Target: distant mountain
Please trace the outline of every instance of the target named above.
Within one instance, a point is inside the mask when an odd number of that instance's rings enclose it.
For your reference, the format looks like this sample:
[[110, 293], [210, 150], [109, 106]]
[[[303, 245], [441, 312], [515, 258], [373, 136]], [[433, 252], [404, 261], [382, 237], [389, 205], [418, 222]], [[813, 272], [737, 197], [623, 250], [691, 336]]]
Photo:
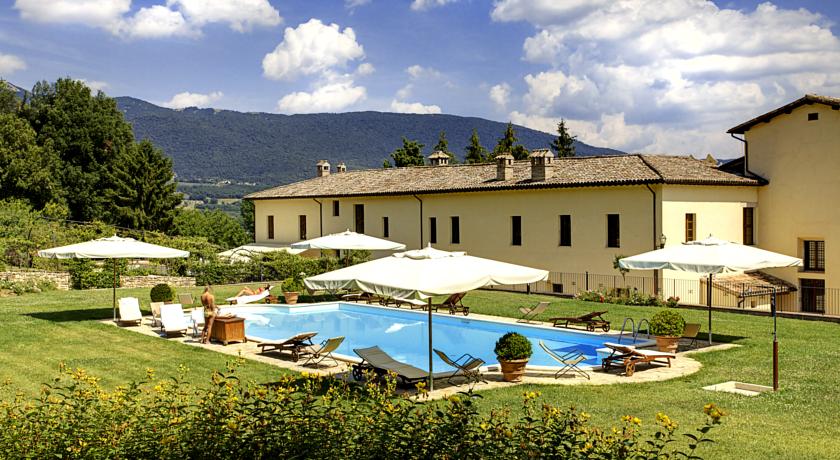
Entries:
[[[401, 145], [401, 136], [417, 140], [426, 145], [424, 151], [428, 154], [436, 142], [440, 131], [445, 129], [451, 150], [462, 159], [472, 129], [476, 128], [483, 145], [490, 150], [504, 131], [506, 124], [479, 118], [445, 115], [428, 115], [370, 112], [287, 115], [263, 113], [243, 113], [225, 110], [189, 108], [178, 110], [167, 109], [132, 97], [117, 97], [117, 104], [133, 127], [137, 140], [148, 138], [173, 158], [175, 170], [181, 181], [217, 179], [256, 183], [262, 186], [288, 183], [314, 176], [316, 161], [326, 158], [334, 165], [342, 161], [351, 169], [380, 167], [392, 151]], [[547, 147], [554, 136], [517, 125], [516, 130], [520, 142], [529, 149]], [[622, 154], [617, 150], [595, 147], [579, 142], [575, 146], [579, 155]]]
[[27, 92], [26, 90], [15, 85], [7, 81], [4, 81], [7, 87], [8, 87], [14, 91], [19, 98], [23, 98]]

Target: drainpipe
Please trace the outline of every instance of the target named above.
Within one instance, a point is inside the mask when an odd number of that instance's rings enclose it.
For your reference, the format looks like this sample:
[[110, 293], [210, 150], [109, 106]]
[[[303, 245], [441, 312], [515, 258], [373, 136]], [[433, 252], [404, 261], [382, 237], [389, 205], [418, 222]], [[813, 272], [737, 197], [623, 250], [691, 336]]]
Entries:
[[[653, 236], [653, 248], [654, 250], [658, 249], [659, 243], [657, 233], [657, 213], [656, 209], [657, 199], [655, 191], [648, 185], [650, 184], [645, 184], [646, 188], [651, 192], [652, 196], [652, 214], [653, 222], [652, 228]], [[654, 270], [654, 285], [653, 287], [654, 295], [657, 295], [659, 290], [659, 270]]]
[[735, 135], [735, 133], [730, 133], [730, 136], [734, 139], [738, 140], [744, 144], [744, 175], [757, 175], [749, 170], [748, 159], [748, 143], [745, 138], [740, 138]]
[[420, 206], [419, 208], [420, 224], [420, 243], [418, 248], [421, 249], [423, 248], [423, 244], [424, 236], [423, 228], [424, 224], [423, 219], [423, 201], [416, 195], [411, 195], [419, 202]]
[[313, 202], [314, 200], [319, 206], [319, 236], [323, 236], [323, 217], [322, 202], [317, 199], [313, 198]]

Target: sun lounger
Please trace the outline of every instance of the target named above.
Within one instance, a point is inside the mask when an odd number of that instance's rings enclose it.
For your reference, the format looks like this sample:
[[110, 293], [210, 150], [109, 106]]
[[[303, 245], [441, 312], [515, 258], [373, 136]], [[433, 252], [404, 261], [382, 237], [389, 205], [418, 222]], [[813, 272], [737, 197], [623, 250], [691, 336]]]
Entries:
[[604, 370], [608, 370], [612, 367], [624, 367], [626, 376], [632, 376], [637, 364], [651, 363], [666, 364], [669, 368], [671, 365], [670, 360], [676, 358], [676, 354], [651, 350], [640, 349], [630, 346], [607, 342], [603, 345], [612, 350], [612, 354], [602, 360], [602, 366]]
[[393, 298], [395, 306], [399, 307], [406, 304], [410, 306], [413, 309], [425, 309], [428, 305], [428, 301], [419, 300], [415, 299]]
[[304, 346], [299, 352], [300, 357], [306, 356], [307, 360], [303, 364], [304, 366], [312, 364], [317, 366], [326, 359], [331, 359], [337, 366], [339, 363], [332, 354], [343, 342], [345, 339], [344, 335], [338, 337], [330, 338], [323, 341], [317, 345], [312, 345]]
[[190, 314], [190, 321], [192, 326], [193, 332], [193, 337], [197, 337], [201, 334], [201, 329], [205, 324], [204, 308], [194, 308]]
[[701, 328], [701, 324], [697, 323], [686, 323], [683, 334], [682, 339], [690, 340], [689, 349], [693, 349], [696, 345], [696, 340], [699, 334]]
[[546, 310], [550, 302], [539, 302], [536, 306], [532, 307], [520, 307], [519, 310], [522, 315], [516, 322], [520, 322], [529, 323]]
[[121, 324], [132, 324], [139, 325], [142, 320], [142, 314], [140, 310], [138, 298], [133, 297], [119, 298], [119, 318], [118, 322]]
[[397, 361], [377, 346], [353, 350], [363, 360], [361, 363], [353, 365], [352, 372], [353, 377], [357, 380], [362, 380], [366, 371], [371, 370], [378, 375], [382, 376], [390, 372], [395, 373], [401, 383], [407, 385], [428, 378], [428, 372], [408, 364]]
[[160, 318], [160, 314], [161, 308], [164, 304], [164, 302], [150, 302], [150, 306], [152, 317], [152, 326], [157, 327], [161, 325]]
[[558, 317], [550, 318], [549, 321], [553, 322], [553, 327], [564, 327], [568, 328], [571, 325], [584, 325], [588, 331], [594, 332], [596, 328], [600, 328], [605, 332], [610, 331], [610, 322], [603, 319], [602, 315], [607, 313], [607, 311], [597, 311], [576, 317]]
[[242, 305], [254, 303], [258, 302], [265, 299], [269, 298], [270, 294], [270, 290], [264, 290], [258, 294], [250, 295], [244, 295], [236, 297], [232, 297], [225, 299], [232, 305]]
[[369, 304], [376, 303], [383, 303], [383, 298], [378, 295], [365, 292], [360, 293], [351, 293], [342, 295], [340, 299], [352, 302], [365, 302]]
[[469, 354], [464, 354], [457, 359], [453, 360], [447, 354], [440, 350], [434, 348], [434, 352], [448, 365], [457, 369], [447, 379], [448, 383], [453, 384], [452, 380], [459, 375], [464, 376], [467, 382], [472, 382], [476, 383], [481, 382], [488, 383], [483, 377], [479, 369], [486, 362]]
[[561, 368], [555, 373], [554, 377], [557, 378], [570, 372], [583, 376], [590, 380], [590, 374], [578, 366], [587, 359], [582, 352], [576, 350], [563, 354], [559, 354], [552, 350], [540, 339], [539, 345], [549, 356], [560, 364]]
[[161, 308], [161, 326], [164, 333], [167, 336], [178, 333], [185, 333], [190, 327], [189, 322], [180, 304], [164, 304]]
[[448, 309], [450, 314], [454, 314], [458, 312], [462, 312], [465, 317], [469, 314], [469, 307], [463, 306], [462, 299], [465, 297], [466, 293], [456, 293], [451, 295], [443, 302], [439, 304], [433, 304], [432, 307], [436, 309], [441, 308]]
[[287, 351], [291, 353], [292, 360], [296, 362], [299, 360], [301, 350], [305, 347], [314, 345], [311, 340], [318, 332], [303, 332], [292, 337], [280, 340], [263, 342], [259, 343], [260, 353], [277, 352], [282, 352]]

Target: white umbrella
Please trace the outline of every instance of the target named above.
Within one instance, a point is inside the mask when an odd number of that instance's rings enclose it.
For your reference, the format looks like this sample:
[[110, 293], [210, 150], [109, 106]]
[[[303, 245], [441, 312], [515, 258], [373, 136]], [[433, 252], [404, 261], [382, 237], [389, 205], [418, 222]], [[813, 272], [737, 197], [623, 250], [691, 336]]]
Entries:
[[340, 233], [332, 234], [291, 244], [291, 249], [318, 249], [341, 250], [404, 250], [406, 245], [346, 230]]
[[[331, 291], [342, 289], [358, 289], [366, 292], [406, 299], [429, 299], [433, 296], [465, 292], [486, 286], [499, 285], [526, 284], [548, 279], [548, 271], [487, 259], [470, 256], [463, 252], [447, 252], [428, 247], [423, 249], [404, 252], [304, 279], [305, 286], [312, 290], [321, 289]], [[432, 313], [429, 307], [429, 371], [430, 389], [433, 389], [432, 372]]]
[[130, 238], [121, 238], [115, 236], [59, 247], [38, 251], [40, 257], [60, 259], [79, 258], [102, 259], [114, 259], [114, 273], [113, 300], [114, 317], [116, 321], [116, 259], [159, 258], [184, 258], [189, 256], [189, 252], [143, 242]]

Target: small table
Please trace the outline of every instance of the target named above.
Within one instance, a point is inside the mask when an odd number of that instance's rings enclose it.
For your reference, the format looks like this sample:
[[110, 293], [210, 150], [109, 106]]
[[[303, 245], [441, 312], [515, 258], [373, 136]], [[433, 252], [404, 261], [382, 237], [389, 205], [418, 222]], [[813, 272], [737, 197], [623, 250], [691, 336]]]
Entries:
[[239, 342], [243, 343], [247, 342], [245, 335], [245, 327], [244, 323], [245, 319], [240, 317], [226, 317], [216, 316], [213, 321], [211, 333], [211, 339], [221, 342], [225, 345], [231, 342]]

